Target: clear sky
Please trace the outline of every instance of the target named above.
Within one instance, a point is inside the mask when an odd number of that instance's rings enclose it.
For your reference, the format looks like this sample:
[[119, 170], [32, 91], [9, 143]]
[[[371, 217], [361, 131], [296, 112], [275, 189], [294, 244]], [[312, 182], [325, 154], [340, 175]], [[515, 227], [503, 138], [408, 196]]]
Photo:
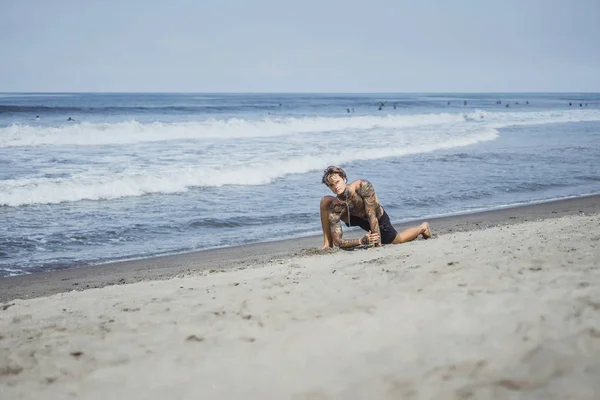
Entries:
[[391, 92], [600, 91], [600, 0], [345, 0], [276, 0], [0, 0], [0, 91], [235, 92]]

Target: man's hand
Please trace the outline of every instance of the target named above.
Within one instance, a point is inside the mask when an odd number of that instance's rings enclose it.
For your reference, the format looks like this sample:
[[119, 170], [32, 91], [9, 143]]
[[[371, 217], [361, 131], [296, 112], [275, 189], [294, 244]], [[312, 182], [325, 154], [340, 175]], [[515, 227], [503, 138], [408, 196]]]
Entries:
[[380, 246], [381, 244], [380, 237], [379, 233], [373, 233], [370, 231], [363, 237], [362, 241], [361, 239], [362, 244], [372, 246], [370, 245]]

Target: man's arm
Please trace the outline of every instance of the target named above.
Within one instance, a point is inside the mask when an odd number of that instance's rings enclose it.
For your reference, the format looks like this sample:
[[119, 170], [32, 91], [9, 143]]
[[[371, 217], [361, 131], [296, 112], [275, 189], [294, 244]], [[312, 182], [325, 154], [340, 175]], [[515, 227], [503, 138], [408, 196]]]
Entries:
[[333, 245], [338, 247], [345, 248], [349, 248], [368, 244], [368, 238], [366, 235], [362, 238], [349, 240], [343, 239], [343, 233], [340, 221], [340, 215], [335, 213], [330, 212], [329, 215], [330, 229], [332, 237]]
[[[379, 202], [374, 189], [371, 183], [367, 180], [361, 180], [357, 191], [359, 195], [363, 198], [365, 207], [365, 212], [371, 229], [371, 233], [376, 233], [380, 237], [380, 232], [378, 220], [377, 215], [377, 209], [380, 207]], [[381, 245], [381, 240], [379, 240], [376, 245]]]

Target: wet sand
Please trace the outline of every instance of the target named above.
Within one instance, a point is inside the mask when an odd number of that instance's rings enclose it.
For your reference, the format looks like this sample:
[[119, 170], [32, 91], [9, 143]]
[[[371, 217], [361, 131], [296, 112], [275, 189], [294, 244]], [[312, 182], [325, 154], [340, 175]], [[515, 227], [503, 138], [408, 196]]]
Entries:
[[[95, 266], [73, 268], [16, 277], [0, 278], [0, 302], [4, 302], [17, 298], [32, 298], [70, 291], [153, 280], [162, 280], [180, 276], [192, 275], [212, 270], [233, 269], [311, 253], [322, 245], [322, 236], [314, 236], [302, 238], [262, 243], [137, 260], [113, 263]], [[476, 213], [429, 219], [435, 234], [442, 235], [453, 232], [478, 230], [490, 227], [563, 216], [597, 212], [600, 208], [600, 195], [584, 197]], [[400, 230], [414, 223], [394, 224]]]

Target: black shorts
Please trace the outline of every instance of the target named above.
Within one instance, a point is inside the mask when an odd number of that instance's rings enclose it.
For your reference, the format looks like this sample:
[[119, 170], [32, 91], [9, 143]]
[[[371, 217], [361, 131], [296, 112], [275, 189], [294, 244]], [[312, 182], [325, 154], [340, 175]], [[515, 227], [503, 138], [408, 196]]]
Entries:
[[[388, 214], [384, 211], [382, 215], [378, 220], [380, 231], [380, 235], [382, 244], [391, 244], [395, 238], [397, 234], [397, 232], [391, 223]], [[350, 217], [350, 226], [359, 226], [367, 232], [371, 230], [370, 225], [368, 221], [362, 218], [352, 215]]]

